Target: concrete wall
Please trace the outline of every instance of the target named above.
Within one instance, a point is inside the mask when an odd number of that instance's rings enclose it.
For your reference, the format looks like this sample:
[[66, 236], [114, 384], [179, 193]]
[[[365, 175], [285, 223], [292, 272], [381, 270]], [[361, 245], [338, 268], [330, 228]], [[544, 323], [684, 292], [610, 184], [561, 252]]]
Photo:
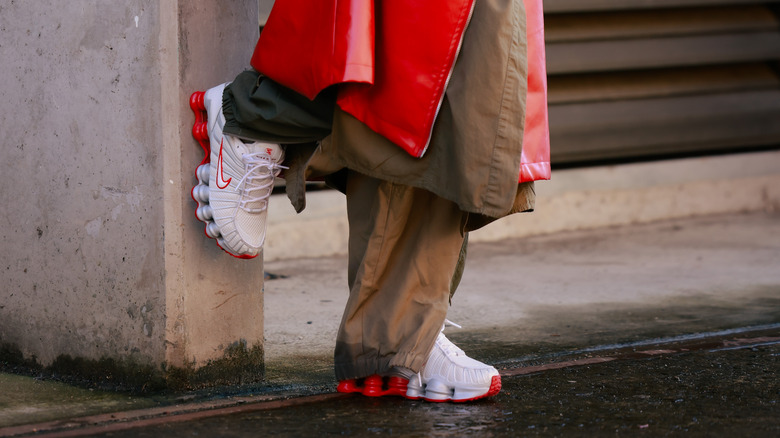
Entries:
[[[229, 0], [194, 2], [167, 0], [136, 0], [129, 2], [83, 0], [27, 2], [0, 0], [0, 144], [0, 170], [6, 183], [0, 192], [2, 222], [0, 264], [3, 282], [0, 300], [0, 351], [8, 358], [62, 372], [84, 372], [104, 366], [116, 382], [145, 370], [132, 384], [154, 381], [162, 384], [219, 381], [225, 376], [246, 380], [262, 378], [262, 260], [238, 261], [219, 250], [196, 219], [189, 190], [196, 181], [193, 172], [203, 153], [191, 137], [192, 115], [186, 102], [191, 92], [228, 80], [247, 66], [258, 32], [258, 0]], [[242, 361], [245, 374], [215, 371]]]

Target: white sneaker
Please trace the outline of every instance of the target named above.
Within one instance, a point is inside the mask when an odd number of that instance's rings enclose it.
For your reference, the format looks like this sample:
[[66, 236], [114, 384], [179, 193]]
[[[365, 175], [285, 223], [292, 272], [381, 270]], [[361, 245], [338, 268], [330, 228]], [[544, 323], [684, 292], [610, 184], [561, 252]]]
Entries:
[[412, 377], [408, 383], [406, 397], [410, 399], [422, 399], [433, 402], [464, 402], [494, 396], [501, 390], [501, 381], [498, 371], [493, 367], [470, 358], [459, 348], [446, 338], [444, 334], [440, 333], [424, 367], [417, 375]]
[[274, 179], [284, 167], [280, 165], [284, 157], [284, 152], [280, 145], [257, 142], [246, 143], [233, 135], [222, 135], [225, 119], [222, 109], [222, 97], [226, 83], [205, 91], [194, 93], [189, 103], [196, 114], [196, 122], [192, 133], [201, 143], [208, 157], [196, 170], [199, 184], [192, 189], [192, 197], [199, 204], [195, 214], [206, 226], [205, 231], [208, 236], [215, 239], [220, 247], [232, 255], [241, 258], [252, 258], [258, 255], [264, 244], [268, 201], [274, 185]]

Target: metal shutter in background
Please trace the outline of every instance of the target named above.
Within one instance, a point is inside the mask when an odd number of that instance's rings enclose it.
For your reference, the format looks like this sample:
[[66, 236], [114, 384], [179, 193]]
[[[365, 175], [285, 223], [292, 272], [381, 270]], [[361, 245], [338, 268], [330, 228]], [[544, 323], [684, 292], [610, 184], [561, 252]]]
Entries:
[[555, 165], [577, 165], [606, 160], [638, 160], [662, 157], [780, 147], [780, 21], [777, 14], [779, 1], [699, 0], [544, 0], [548, 62], [552, 160]]

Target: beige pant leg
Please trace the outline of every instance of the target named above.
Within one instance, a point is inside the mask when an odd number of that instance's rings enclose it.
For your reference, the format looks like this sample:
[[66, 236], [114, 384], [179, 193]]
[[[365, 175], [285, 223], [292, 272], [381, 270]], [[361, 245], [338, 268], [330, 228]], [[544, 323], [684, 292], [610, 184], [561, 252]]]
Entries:
[[351, 171], [347, 183], [347, 204], [350, 230], [349, 243], [349, 278], [350, 294], [338, 334], [335, 353], [335, 367], [338, 380], [363, 377], [385, 372], [396, 365], [419, 371], [423, 366], [446, 317], [450, 288], [464, 240], [465, 214], [453, 203], [424, 190], [376, 179]]

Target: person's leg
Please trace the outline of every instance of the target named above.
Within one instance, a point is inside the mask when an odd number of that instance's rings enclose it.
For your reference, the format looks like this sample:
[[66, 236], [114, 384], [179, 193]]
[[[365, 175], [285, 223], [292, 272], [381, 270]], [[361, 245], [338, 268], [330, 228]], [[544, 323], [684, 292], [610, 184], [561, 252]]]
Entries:
[[349, 278], [350, 294], [337, 339], [335, 355], [336, 376], [339, 380], [360, 378], [389, 371], [392, 367], [402, 367], [417, 373], [423, 367], [445, 320], [452, 281], [464, 240], [465, 214], [453, 203], [424, 190], [371, 178], [351, 171], [347, 183], [347, 205], [350, 228], [349, 245]]

